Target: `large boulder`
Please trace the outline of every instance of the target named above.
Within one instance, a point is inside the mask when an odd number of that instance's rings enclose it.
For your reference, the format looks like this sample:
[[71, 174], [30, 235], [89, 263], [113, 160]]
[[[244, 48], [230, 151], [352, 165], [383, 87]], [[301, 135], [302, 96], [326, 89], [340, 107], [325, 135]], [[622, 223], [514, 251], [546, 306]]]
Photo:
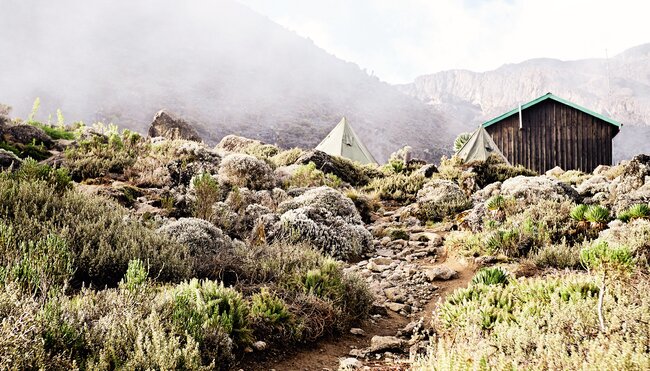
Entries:
[[501, 194], [504, 196], [510, 196], [523, 201], [528, 205], [535, 204], [542, 200], [551, 200], [560, 202], [568, 200], [573, 201], [577, 200], [578, 196], [576, 191], [569, 185], [554, 179], [544, 176], [529, 177], [523, 176], [518, 176], [504, 181], [501, 186]]
[[609, 186], [610, 199], [613, 211], [617, 213], [634, 204], [650, 201], [650, 156], [646, 155], [638, 155], [628, 163], [624, 165], [622, 174], [612, 181]]
[[592, 196], [598, 193], [604, 192], [608, 192], [610, 182], [605, 176], [599, 175], [593, 175], [588, 178], [578, 185], [576, 189], [580, 196]]
[[253, 190], [266, 189], [270, 189], [274, 188], [277, 182], [275, 178], [274, 173], [270, 166], [265, 162], [253, 156], [249, 155], [233, 153], [225, 157], [222, 162], [219, 171], [219, 175], [230, 184], [240, 187], [245, 187]]
[[189, 249], [189, 257], [192, 261], [194, 277], [201, 278], [214, 278], [223, 264], [219, 263], [231, 252], [235, 245], [232, 240], [219, 229], [212, 224], [204, 220], [195, 218], [182, 218], [166, 224], [159, 228], [158, 232], [162, 233], [182, 244], [186, 245]]
[[177, 117], [176, 117], [164, 110], [157, 112], [148, 130], [148, 135], [151, 137], [163, 137], [169, 140], [185, 140], [201, 142], [202, 140], [195, 128], [185, 121]]
[[13, 153], [4, 149], [0, 149], [0, 172], [10, 168], [14, 168], [15, 169], [19, 167], [22, 162], [22, 160]]
[[278, 211], [281, 215], [278, 220], [269, 219], [274, 224], [267, 227], [272, 238], [283, 239], [288, 239], [294, 242], [306, 242], [327, 254], [339, 259], [348, 260], [358, 258], [371, 247], [372, 237], [363, 224], [360, 216], [353, 202], [343, 194], [329, 187], [320, 187], [308, 190], [298, 197], [281, 203], [278, 207]]
[[25, 145], [35, 143], [38, 145], [42, 144], [48, 148], [50, 148], [53, 144], [52, 140], [43, 129], [29, 124], [21, 124], [17, 125], [6, 125], [2, 131], [2, 140], [11, 143], [19, 143]]
[[310, 163], [314, 163], [317, 169], [325, 173], [335, 175], [343, 181], [355, 186], [367, 184], [370, 180], [367, 174], [362, 171], [360, 165], [356, 164], [349, 160], [339, 157], [330, 155], [319, 150], [313, 149], [304, 153], [296, 160], [294, 164], [299, 165], [305, 165]]
[[456, 183], [446, 180], [432, 180], [424, 185], [417, 195], [418, 215], [421, 219], [430, 220], [439, 220], [471, 207], [471, 201], [460, 188]]

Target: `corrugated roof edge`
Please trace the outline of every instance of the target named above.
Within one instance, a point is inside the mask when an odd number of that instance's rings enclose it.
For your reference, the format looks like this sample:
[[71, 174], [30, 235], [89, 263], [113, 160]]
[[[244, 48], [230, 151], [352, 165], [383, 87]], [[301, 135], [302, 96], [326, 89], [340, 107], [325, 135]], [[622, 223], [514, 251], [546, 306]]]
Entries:
[[[564, 104], [600, 119], [619, 128], [620, 129], [623, 125], [616, 121], [607, 117], [585, 108], [564, 99], [556, 96], [550, 92], [529, 102], [522, 105], [521, 108], [523, 110], [543, 101], [547, 99], [551, 99], [563, 104]], [[519, 112], [519, 107], [517, 107], [501, 115], [482, 124], [483, 127], [485, 128], [515, 114]]]

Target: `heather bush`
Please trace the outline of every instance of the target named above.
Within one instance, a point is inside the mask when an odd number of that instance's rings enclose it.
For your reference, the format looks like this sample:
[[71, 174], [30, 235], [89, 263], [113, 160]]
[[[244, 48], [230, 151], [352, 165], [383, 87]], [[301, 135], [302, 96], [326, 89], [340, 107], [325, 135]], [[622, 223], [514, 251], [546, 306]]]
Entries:
[[576, 246], [569, 246], [567, 243], [565, 238], [561, 243], [555, 243], [547, 245], [541, 248], [536, 254], [532, 256], [533, 261], [538, 267], [547, 268], [555, 268], [562, 269], [569, 268], [573, 269], [581, 267], [580, 258], [580, 249]]
[[178, 280], [187, 277], [190, 272], [189, 264], [182, 258], [187, 255], [187, 248], [155, 232], [134, 219], [128, 217], [127, 210], [114, 202], [101, 197], [85, 195], [72, 190], [59, 194], [49, 185], [41, 181], [23, 181], [7, 179], [0, 179], [0, 219], [4, 220], [5, 225], [12, 228], [16, 243], [36, 243], [51, 234], [66, 242], [74, 263], [73, 285], [77, 286], [84, 282], [99, 285], [116, 285], [126, 271], [129, 261], [136, 258], [147, 261], [151, 270], [155, 272], [160, 280]]
[[287, 188], [296, 187], [309, 187], [328, 186], [334, 188], [340, 187], [342, 183], [340, 178], [333, 174], [326, 174], [316, 168], [316, 165], [312, 162], [305, 165], [299, 165], [295, 171], [287, 181]]
[[648, 281], [644, 278], [631, 281], [611, 281], [603, 302], [603, 312], [606, 328], [604, 333], [600, 328], [597, 307], [599, 289], [597, 279], [589, 275], [577, 274], [540, 278], [522, 279], [505, 286], [492, 286], [478, 285], [458, 290], [448, 297], [435, 315], [435, 321], [438, 325], [438, 336], [431, 345], [429, 355], [416, 361], [414, 368], [427, 370], [446, 369], [644, 369], [650, 366], [650, 358], [646, 350], [646, 335], [650, 327], [650, 300], [647, 296], [637, 294], [648, 289]]
[[383, 200], [392, 200], [402, 202], [414, 201], [416, 198], [418, 193], [422, 188], [426, 180], [424, 176], [420, 174], [414, 174], [410, 175], [402, 174], [394, 174], [386, 177], [373, 178], [370, 182], [364, 189], [365, 191], [374, 192]]
[[112, 173], [120, 174], [133, 165], [134, 165], [139, 155], [146, 152], [148, 149], [145, 143], [137, 136], [133, 133], [127, 130], [123, 131], [121, 135], [117, 133], [117, 128], [106, 130], [106, 135], [102, 134], [93, 135], [88, 139], [80, 140], [77, 147], [67, 147], [65, 151], [65, 157], [64, 164], [70, 171], [72, 178], [79, 181], [85, 179], [102, 177]]
[[227, 181], [236, 186], [257, 190], [262, 189], [272, 189], [275, 184], [275, 180], [273, 171], [267, 163], [253, 156], [241, 154], [230, 154], [223, 159], [219, 171], [219, 175], [224, 177]]
[[631, 270], [634, 264], [633, 254], [628, 247], [623, 245], [619, 246], [611, 246], [605, 241], [597, 241], [583, 248], [580, 252], [580, 259], [583, 265], [588, 269], [603, 270], [626, 271]]
[[0, 283], [5, 284], [12, 282], [17, 284], [26, 294], [37, 294], [41, 296], [49, 294], [51, 290], [57, 291], [63, 289], [68, 283], [74, 274], [74, 257], [65, 240], [55, 235], [49, 235], [37, 241], [19, 241], [15, 235], [12, 227], [0, 222]]
[[202, 219], [192, 218], [182, 218], [176, 221], [170, 222], [162, 226], [158, 230], [162, 237], [175, 241], [187, 247], [184, 259], [191, 269], [191, 277], [204, 278], [213, 278], [219, 275], [222, 264], [232, 253], [234, 244], [232, 240], [219, 229], [209, 222]]
[[304, 154], [304, 150], [298, 148], [295, 148], [283, 151], [278, 153], [271, 157], [271, 161], [278, 167], [292, 165]]
[[217, 180], [207, 173], [204, 173], [192, 179], [192, 187], [195, 197], [193, 212], [194, 217], [210, 221], [214, 221], [215, 215], [213, 205], [221, 199], [221, 192]]
[[424, 186], [417, 194], [418, 212], [420, 219], [427, 220], [437, 221], [447, 217], [453, 216], [457, 213], [471, 207], [471, 202], [459, 187], [454, 183], [447, 180], [432, 180], [424, 185]]

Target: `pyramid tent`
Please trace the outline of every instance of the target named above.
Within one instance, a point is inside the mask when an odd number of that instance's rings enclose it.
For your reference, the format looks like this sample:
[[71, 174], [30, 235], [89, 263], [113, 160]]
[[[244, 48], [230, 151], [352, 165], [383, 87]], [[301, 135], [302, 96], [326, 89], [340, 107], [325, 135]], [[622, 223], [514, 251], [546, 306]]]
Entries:
[[483, 126], [479, 126], [479, 128], [474, 132], [470, 138], [456, 154], [460, 158], [465, 162], [478, 161], [485, 161], [490, 155], [495, 154], [501, 158], [504, 162], [509, 163], [489, 134], [484, 128]]
[[377, 162], [372, 155], [361, 141], [348, 123], [344, 116], [337, 125], [321, 142], [315, 149], [325, 152], [330, 155], [341, 156], [364, 164]]

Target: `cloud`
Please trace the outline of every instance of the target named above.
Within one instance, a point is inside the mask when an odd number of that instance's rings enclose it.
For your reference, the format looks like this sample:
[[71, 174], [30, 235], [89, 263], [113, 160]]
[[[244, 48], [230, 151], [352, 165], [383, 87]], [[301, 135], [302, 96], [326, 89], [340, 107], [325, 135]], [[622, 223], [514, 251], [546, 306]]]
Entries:
[[610, 56], [636, 45], [649, 41], [650, 27], [645, 19], [650, 9], [650, 4], [633, 0], [620, 0], [614, 3], [604, 0], [464, 0], [406, 0], [398, 2], [387, 0], [364, 0], [348, 1], [340, 0], [318, 1], [276, 0], [272, 2], [261, 0], [240, 0], [244, 3], [302, 36], [311, 38], [316, 44], [338, 57], [356, 63], [390, 82], [407, 82], [419, 75], [450, 69], [491, 70], [501, 65], [539, 57], [547, 57], [567, 60], [592, 57], [604, 57], [606, 48]]

